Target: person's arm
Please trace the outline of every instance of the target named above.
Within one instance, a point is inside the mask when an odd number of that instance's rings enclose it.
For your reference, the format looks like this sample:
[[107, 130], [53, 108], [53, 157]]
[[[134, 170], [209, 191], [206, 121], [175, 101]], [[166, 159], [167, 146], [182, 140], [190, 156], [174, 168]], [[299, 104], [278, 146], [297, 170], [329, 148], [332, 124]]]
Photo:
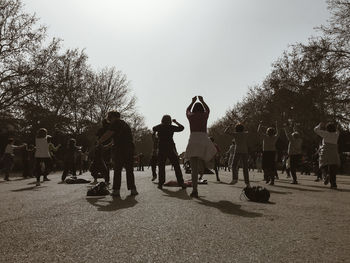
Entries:
[[154, 136], [156, 132], [159, 132], [159, 129], [160, 125], [156, 125], [158, 126], [154, 126], [152, 130], [153, 130], [153, 131]]
[[178, 126], [176, 127], [177, 126], [172, 126], [174, 127], [174, 131], [176, 132], [180, 132], [184, 130], [184, 126], [180, 124], [180, 123], [176, 121], [176, 119], [171, 120]]
[[261, 130], [262, 122], [260, 121], [257, 129], [257, 133], [260, 134], [261, 134]]
[[275, 121], [275, 132], [276, 130], [275, 136], [278, 137], [279, 135], [278, 123], [279, 122]]
[[25, 147], [28, 145], [25, 143], [23, 144], [18, 146], [14, 145], [12, 145], [12, 148], [15, 149], [20, 149]]
[[322, 137], [325, 137], [327, 135], [327, 131], [323, 130], [322, 129], [321, 127], [325, 125], [321, 122], [314, 128], [314, 132], [318, 135]]
[[186, 112], [187, 114], [191, 112], [191, 109], [196, 101], [197, 97], [196, 99], [196, 96], [192, 98], [192, 100], [191, 104], [187, 107]]
[[206, 112], [209, 114], [210, 112], [209, 106], [206, 104], [202, 96], [198, 96], [199, 101], [203, 104], [204, 107]]
[[111, 130], [107, 130], [97, 141], [98, 144], [101, 144], [109, 139], [114, 135], [114, 131]]

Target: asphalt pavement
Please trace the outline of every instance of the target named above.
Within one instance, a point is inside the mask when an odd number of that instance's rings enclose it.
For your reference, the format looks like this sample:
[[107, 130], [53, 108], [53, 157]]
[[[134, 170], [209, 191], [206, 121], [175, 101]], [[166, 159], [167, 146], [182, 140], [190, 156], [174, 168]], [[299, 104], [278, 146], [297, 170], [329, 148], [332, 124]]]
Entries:
[[[251, 185], [264, 185], [271, 191], [270, 203], [256, 203], [248, 201], [240, 195], [244, 186], [241, 169], [239, 183], [235, 185], [228, 185], [231, 180], [231, 173], [220, 170], [221, 183], [216, 182], [215, 175], [205, 175], [208, 185], [199, 185], [199, 199], [190, 199], [191, 188], [183, 190], [177, 187], [165, 187], [161, 191], [151, 180], [151, 171], [146, 168], [145, 172], [135, 172], [136, 182], [139, 194], [134, 198], [127, 192], [124, 172], [120, 199], [114, 199], [110, 196], [99, 198], [85, 198], [90, 184], [60, 184], [60, 173], [50, 174], [51, 181], [42, 183], [40, 187], [35, 186], [35, 179], [24, 179], [12, 176], [9, 182], [0, 180], [0, 262], [136, 262], [350, 262], [350, 176], [337, 176], [338, 190], [333, 190], [319, 182], [314, 182], [315, 176], [299, 175], [299, 185], [291, 185], [284, 173], [273, 187], [262, 182], [262, 174], [250, 172]], [[167, 168], [167, 180], [175, 180], [174, 172]], [[84, 173], [81, 178], [91, 180], [89, 173]], [[190, 175], [184, 174], [185, 179], [190, 179]]]

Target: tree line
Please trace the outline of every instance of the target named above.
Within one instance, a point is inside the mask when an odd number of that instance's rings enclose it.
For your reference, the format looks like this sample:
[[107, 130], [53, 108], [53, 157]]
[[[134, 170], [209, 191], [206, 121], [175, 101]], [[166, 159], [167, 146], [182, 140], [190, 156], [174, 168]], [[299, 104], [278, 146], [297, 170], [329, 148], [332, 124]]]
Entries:
[[[62, 49], [62, 40], [57, 38], [47, 39], [47, 28], [39, 24], [39, 20], [36, 15], [25, 12], [21, 0], [2, 0], [0, 4], [0, 133], [3, 139], [9, 136], [14, 136], [20, 140], [30, 142], [39, 128], [44, 127], [57, 138], [63, 138], [68, 135], [78, 138], [83, 144], [89, 144], [94, 138], [94, 133], [109, 110], [118, 110], [133, 129], [136, 141], [141, 149], [147, 148], [151, 145], [149, 132], [145, 126], [143, 117], [136, 111], [136, 98], [132, 93], [126, 74], [113, 67], [108, 67], [98, 70], [93, 69], [88, 62], [88, 56], [84, 49]], [[146, 141], [146, 145], [140, 145]]]
[[[209, 132], [211, 136], [215, 137], [216, 141], [222, 149], [228, 148], [231, 139], [223, 133], [225, 127], [234, 122], [242, 122], [248, 130], [253, 132], [250, 142], [250, 150], [255, 151], [261, 150], [261, 143], [254, 134], [261, 120], [265, 126], [273, 126], [277, 120], [281, 128], [283, 123], [287, 123], [295, 127], [303, 135], [305, 153], [312, 154], [320, 141], [314, 133], [312, 128], [322, 121], [332, 121], [340, 125], [344, 135], [349, 130], [350, 118], [350, 0], [328, 0], [328, 8], [331, 15], [328, 23], [317, 28], [320, 36], [310, 37], [307, 43], [297, 43], [287, 48], [283, 53], [272, 65], [272, 69], [261, 84], [251, 87], [244, 98], [227, 111], [225, 115], [210, 127]], [[278, 145], [279, 150], [286, 149], [287, 141], [282, 133]], [[346, 140], [349, 136], [342, 136], [340, 146], [346, 147], [350, 142]], [[350, 151], [344, 148], [343, 151]]]

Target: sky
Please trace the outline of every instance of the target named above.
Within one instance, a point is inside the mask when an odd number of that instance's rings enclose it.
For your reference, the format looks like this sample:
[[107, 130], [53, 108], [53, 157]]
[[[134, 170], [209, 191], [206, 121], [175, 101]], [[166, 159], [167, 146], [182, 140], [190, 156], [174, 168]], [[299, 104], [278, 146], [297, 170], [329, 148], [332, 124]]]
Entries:
[[160, 123], [163, 114], [168, 114], [185, 126], [185, 131], [173, 135], [179, 153], [185, 150], [190, 131], [185, 111], [193, 96], [202, 95], [212, 111], [208, 121], [208, 127], [223, 116], [227, 110], [231, 108], [244, 97], [249, 87], [261, 83], [271, 71], [271, 64], [282, 55], [289, 45], [299, 42], [305, 42], [313, 35], [319, 34], [314, 28], [322, 24], [326, 24], [329, 14], [325, 0], [163, 0], [23, 0], [26, 12], [35, 13], [40, 19], [40, 23], [48, 26], [48, 38], [57, 37], [64, 40], [63, 48], [84, 48], [89, 57], [89, 64], [97, 70], [107, 66], [114, 66], [127, 75], [133, 93], [137, 98], [137, 109], [145, 118], [146, 126], [150, 128]]

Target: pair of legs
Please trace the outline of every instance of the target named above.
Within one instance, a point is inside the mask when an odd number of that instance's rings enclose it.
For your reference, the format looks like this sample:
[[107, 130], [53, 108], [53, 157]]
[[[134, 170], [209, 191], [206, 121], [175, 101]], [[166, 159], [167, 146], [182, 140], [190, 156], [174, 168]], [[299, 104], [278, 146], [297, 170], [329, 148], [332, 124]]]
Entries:
[[275, 151], [264, 151], [262, 157], [262, 166], [264, 174], [264, 180], [272, 185], [274, 185], [274, 181], [277, 173], [275, 161], [276, 153]]
[[64, 164], [64, 168], [61, 179], [62, 179], [63, 182], [66, 178], [69, 172], [70, 171], [75, 177], [76, 173], [76, 166], [74, 158], [73, 160], [69, 159], [70, 160], [65, 160]]
[[152, 181], [153, 181], [157, 178], [157, 174], [156, 170], [157, 166], [157, 155], [152, 155], [151, 160], [152, 177]]
[[246, 185], [249, 186], [249, 181], [248, 162], [248, 154], [246, 153], [235, 153], [233, 158], [232, 169], [232, 182], [230, 183], [234, 184], [238, 182], [238, 168], [239, 162], [241, 159], [243, 167], [244, 180]]
[[50, 170], [52, 166], [51, 162], [51, 158], [35, 158], [35, 172], [37, 181], [37, 185], [40, 185], [40, 176], [42, 176], [44, 177], [44, 181], [48, 181], [49, 180], [47, 177], [51, 170]]
[[102, 175], [106, 183], [108, 184], [110, 181], [109, 171], [103, 159], [102, 158], [100, 159], [94, 160], [92, 164], [91, 163], [90, 171], [95, 183], [97, 182], [99, 172]]
[[165, 182], [165, 168], [166, 160], [169, 159], [174, 168], [176, 177], [178, 182], [179, 186], [183, 186], [184, 182], [182, 172], [180, 166], [178, 157], [175, 149], [171, 147], [167, 148], [161, 149], [160, 148], [158, 156], [159, 176], [159, 187], [163, 187], [162, 186]]
[[330, 165], [329, 165], [322, 167], [326, 174], [325, 183], [326, 184], [327, 184], [329, 180], [330, 183], [331, 188], [337, 188], [336, 180], [336, 176], [338, 168], [338, 166], [334, 164]]
[[13, 167], [14, 162], [14, 158], [13, 155], [9, 154], [5, 154], [3, 160], [4, 165], [3, 170], [5, 177], [4, 175], [4, 180], [9, 181], [9, 175]]
[[299, 154], [295, 155], [290, 155], [290, 172], [293, 179], [293, 184], [297, 184], [298, 183], [297, 180], [296, 171], [299, 165], [301, 155], [297, 155]]
[[198, 157], [192, 157], [190, 158], [191, 170], [191, 175], [193, 192], [192, 192], [191, 196], [198, 197], [198, 174], [203, 174], [205, 166], [205, 162], [201, 159]]
[[135, 195], [137, 194], [135, 182], [135, 179], [133, 171], [134, 155], [134, 146], [132, 145], [128, 145], [130, 146], [125, 146], [122, 148], [115, 149], [113, 156], [115, 168], [114, 166], [113, 190], [118, 194], [121, 186], [121, 178], [123, 166], [125, 168], [126, 172], [127, 185], [127, 189], [132, 191], [132, 194]]

